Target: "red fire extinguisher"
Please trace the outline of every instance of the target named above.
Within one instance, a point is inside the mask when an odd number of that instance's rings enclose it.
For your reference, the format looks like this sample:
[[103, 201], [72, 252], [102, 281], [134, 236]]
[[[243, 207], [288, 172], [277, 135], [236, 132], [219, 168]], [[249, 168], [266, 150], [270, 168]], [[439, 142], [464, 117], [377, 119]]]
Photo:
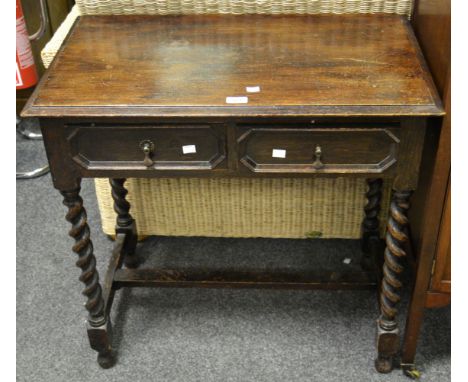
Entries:
[[20, 0], [16, 0], [16, 89], [25, 89], [33, 86], [38, 82], [38, 78], [32, 50], [28, 33], [21, 5]]

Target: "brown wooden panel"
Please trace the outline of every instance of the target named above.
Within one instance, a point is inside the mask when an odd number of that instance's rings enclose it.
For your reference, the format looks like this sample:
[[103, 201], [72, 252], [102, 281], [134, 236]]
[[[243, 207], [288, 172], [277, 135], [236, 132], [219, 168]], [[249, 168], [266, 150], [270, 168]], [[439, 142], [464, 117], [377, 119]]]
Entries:
[[[413, 197], [414, 206], [410, 221], [414, 223], [411, 227], [416, 251], [418, 255], [418, 261], [417, 272], [406, 322], [405, 337], [402, 352], [402, 364], [414, 364], [417, 343], [425, 307], [439, 307], [450, 302], [450, 293], [430, 293], [431, 279], [431, 270], [434, 264], [441, 219], [443, 214], [445, 196], [450, 177], [451, 117], [450, 108], [451, 102], [450, 71], [449, 67], [447, 76], [444, 100], [446, 115], [443, 120], [439, 138], [435, 133], [427, 143], [422, 168], [422, 177], [417, 191]], [[444, 41], [435, 40], [434, 46]], [[429, 131], [434, 132], [434, 126]], [[432, 123], [437, 124], [438, 120]]]
[[[432, 265], [432, 261], [436, 252], [440, 221], [442, 217], [448, 182], [450, 174], [451, 158], [451, 88], [449, 77], [445, 93], [444, 102], [447, 113], [443, 120], [439, 135], [437, 125], [441, 121], [432, 121], [433, 127], [427, 130], [430, 132], [426, 145], [421, 166], [421, 175], [419, 184], [413, 199], [413, 207], [410, 212], [413, 243], [420, 263], [424, 263], [424, 273], [428, 273], [421, 282], [425, 284], [423, 288], [428, 288]], [[450, 78], [450, 69], [448, 74]]]
[[[122, 126], [107, 126], [92, 125], [73, 127], [68, 139], [72, 148], [72, 154], [75, 161], [88, 170], [111, 169], [135, 169], [146, 170], [150, 168], [160, 170], [210, 170], [219, 165], [226, 157], [224, 130], [224, 126], [196, 125], [162, 125], [150, 126], [146, 125]], [[150, 146], [149, 156], [150, 162], [147, 166], [144, 162], [146, 156], [142, 148], [146, 142]]]
[[411, 220], [411, 231], [416, 254], [423, 254], [431, 258], [435, 252], [438, 229], [446, 188], [450, 165], [450, 69], [451, 35], [451, 0], [416, 0], [412, 22], [417, 37], [440, 94], [444, 96], [444, 106], [447, 113], [441, 129], [442, 120], [431, 120], [431, 127], [428, 131], [421, 169], [420, 183], [416, 192], [412, 199]]
[[271, 128], [243, 128], [243, 133], [238, 141], [240, 146], [239, 153], [241, 163], [253, 172], [288, 173], [295, 172], [302, 173], [344, 173], [348, 172], [359, 173], [381, 173], [390, 168], [396, 163], [399, 140], [397, 136], [397, 129], [358, 129], [336, 128], [318, 129], [269, 127]]
[[441, 292], [450, 293], [451, 289], [451, 188], [449, 183], [444, 209], [441, 221], [436, 254], [434, 271], [432, 277], [432, 281], [431, 290]]
[[440, 94], [444, 94], [448, 70], [450, 66], [451, 46], [450, 42], [451, 36], [451, 0], [418, 0], [416, 3], [414, 14], [412, 19], [416, 35], [427, 60]]
[[434, 292], [428, 291], [426, 295], [425, 306], [427, 308], [440, 308], [445, 306], [451, 303], [451, 294], [449, 293]]
[[[268, 16], [256, 15], [234, 16], [84, 16], [78, 21], [39, 90], [33, 97], [24, 115], [60, 116], [113, 116], [121, 114], [147, 116], [178, 116], [339, 115], [438, 115], [442, 113], [439, 100], [407, 21], [402, 17], [386, 15], [350, 15]], [[233, 105], [225, 103], [228, 96], [249, 96], [248, 105]], [[246, 86], [260, 86], [260, 93], [246, 93]]]

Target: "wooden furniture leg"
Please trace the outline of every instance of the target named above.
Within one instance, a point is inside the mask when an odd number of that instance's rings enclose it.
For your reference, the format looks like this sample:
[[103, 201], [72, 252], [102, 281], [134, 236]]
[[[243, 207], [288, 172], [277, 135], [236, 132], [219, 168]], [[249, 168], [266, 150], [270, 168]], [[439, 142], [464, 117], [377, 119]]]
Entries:
[[75, 240], [72, 250], [79, 256], [76, 264], [82, 271], [79, 280], [85, 284], [85, 288], [82, 293], [86, 296], [87, 300], [85, 306], [88, 312], [87, 326], [87, 330], [91, 348], [98, 352], [97, 360], [100, 366], [104, 368], [108, 368], [114, 365], [115, 359], [111, 345], [112, 331], [110, 319], [106, 313], [98, 271], [96, 269], [96, 259], [93, 252], [93, 246], [90, 236], [90, 230], [88, 225], [86, 212], [83, 206], [83, 201], [79, 194], [80, 187], [75, 189], [66, 191], [60, 191], [64, 198], [63, 204], [68, 207], [68, 211], [66, 215], [66, 220], [71, 223], [72, 227], [68, 234]]
[[372, 257], [374, 253], [372, 250], [372, 246], [378, 244], [380, 240], [379, 229], [379, 218], [378, 218], [381, 206], [382, 192], [382, 186], [383, 182], [382, 179], [367, 179], [368, 189], [367, 194], [366, 192], [367, 203], [364, 208], [365, 216], [361, 228], [362, 235], [361, 236], [361, 246], [363, 254], [361, 265], [363, 269], [368, 270], [375, 268], [375, 259]]
[[124, 186], [126, 179], [124, 178], [117, 178], [115, 179], [110, 179], [110, 183], [112, 188], [112, 197], [114, 201], [114, 209], [117, 214], [116, 227], [116, 235], [120, 233], [125, 234], [125, 240], [123, 248], [125, 266], [129, 268], [134, 268], [138, 267], [140, 261], [135, 252], [138, 237], [137, 234], [136, 222], [129, 213], [130, 209], [130, 203], [126, 200], [127, 190]]
[[380, 294], [380, 309], [381, 313], [377, 323], [377, 346], [378, 356], [375, 362], [376, 370], [382, 373], [389, 373], [393, 368], [393, 359], [399, 349], [399, 332], [396, 317], [398, 312], [397, 307], [400, 300], [400, 291], [402, 284], [400, 275], [404, 268], [401, 263], [401, 258], [405, 256], [404, 245], [408, 238], [405, 229], [408, 224], [407, 212], [409, 208], [410, 191], [394, 191], [392, 197], [385, 241], [386, 245], [384, 255], [383, 276]]

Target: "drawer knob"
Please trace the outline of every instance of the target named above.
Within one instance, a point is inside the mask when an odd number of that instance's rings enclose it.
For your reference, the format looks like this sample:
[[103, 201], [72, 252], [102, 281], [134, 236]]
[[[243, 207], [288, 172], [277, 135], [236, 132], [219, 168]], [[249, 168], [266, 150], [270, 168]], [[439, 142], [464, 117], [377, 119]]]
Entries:
[[140, 143], [140, 147], [143, 152], [145, 157], [144, 156], [143, 164], [147, 167], [148, 167], [152, 166], [154, 162], [151, 158], [152, 154], [154, 150], [154, 143], [149, 140], [145, 140], [141, 142]]
[[315, 154], [314, 152], [315, 160], [312, 165], [315, 169], [320, 169], [324, 167], [324, 165], [321, 160], [322, 155], [322, 151], [321, 146], [317, 145], [315, 149]]

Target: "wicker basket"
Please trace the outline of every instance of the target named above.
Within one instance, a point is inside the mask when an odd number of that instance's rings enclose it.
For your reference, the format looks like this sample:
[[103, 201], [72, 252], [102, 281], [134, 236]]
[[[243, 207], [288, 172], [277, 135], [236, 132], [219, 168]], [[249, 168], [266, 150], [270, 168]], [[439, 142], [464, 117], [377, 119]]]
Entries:
[[[240, 178], [224, 179], [183, 178], [181, 179], [131, 179], [127, 185], [129, 191], [128, 198], [132, 206], [132, 214], [137, 221], [138, 232], [143, 235], [211, 236], [218, 237], [329, 238], [356, 238], [360, 236], [360, 227], [363, 217], [363, 206], [365, 202], [366, 182], [349, 178], [283, 179], [264, 179]], [[115, 217], [108, 179], [96, 179], [96, 187], [104, 232], [113, 233], [115, 226]], [[383, 201], [388, 201], [390, 188], [386, 185]], [[385, 216], [382, 216], [381, 233], [385, 228]], [[381, 211], [386, 211], [389, 206], [385, 202]]]
[[82, 14], [158, 14], [162, 15], [173, 14], [293, 14], [307, 14], [330, 13], [340, 14], [345, 13], [392, 13], [410, 16], [413, 0], [99, 0], [75, 0]]
[[[132, 204], [131, 211], [137, 222], [140, 235], [151, 235], [298, 238], [358, 238], [360, 234], [360, 224], [363, 218], [366, 185], [364, 180], [343, 178], [290, 179], [129, 179], [126, 184], [129, 191], [128, 198]], [[41, 53], [45, 67], [49, 65], [78, 15], [83, 14], [189, 14], [218, 13], [238, 14], [253, 13], [275, 14], [288, 13], [395, 13], [410, 16], [413, 0], [166, 0], [76, 0], [76, 5]], [[110, 235], [114, 233], [115, 217], [108, 179], [95, 179], [96, 191], [104, 232]], [[384, 232], [390, 193], [390, 184], [385, 182], [381, 218], [381, 232]]]

